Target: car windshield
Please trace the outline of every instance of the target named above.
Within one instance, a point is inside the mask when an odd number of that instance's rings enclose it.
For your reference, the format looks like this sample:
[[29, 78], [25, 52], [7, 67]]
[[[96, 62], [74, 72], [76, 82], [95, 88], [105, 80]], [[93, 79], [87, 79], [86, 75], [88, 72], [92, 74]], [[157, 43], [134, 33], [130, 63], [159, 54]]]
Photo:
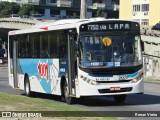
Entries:
[[83, 67], [100, 68], [105, 67], [103, 68], [114, 67], [121, 67], [136, 66], [142, 64], [142, 58], [140, 44], [140, 36], [138, 35], [133, 35], [129, 34], [131, 35], [113, 35], [115, 36], [101, 35], [87, 36], [81, 35], [80, 38], [80, 66]]

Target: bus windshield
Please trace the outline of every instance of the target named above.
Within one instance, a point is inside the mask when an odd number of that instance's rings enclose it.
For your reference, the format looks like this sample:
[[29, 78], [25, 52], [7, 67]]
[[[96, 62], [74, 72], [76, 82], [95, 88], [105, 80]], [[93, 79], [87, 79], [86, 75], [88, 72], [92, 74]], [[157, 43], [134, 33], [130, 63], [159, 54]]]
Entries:
[[102, 68], [121, 67], [128, 67], [137, 66], [142, 64], [142, 58], [140, 44], [140, 35], [132, 34], [129, 34], [125, 35], [81, 35], [80, 38], [80, 66], [86, 68]]

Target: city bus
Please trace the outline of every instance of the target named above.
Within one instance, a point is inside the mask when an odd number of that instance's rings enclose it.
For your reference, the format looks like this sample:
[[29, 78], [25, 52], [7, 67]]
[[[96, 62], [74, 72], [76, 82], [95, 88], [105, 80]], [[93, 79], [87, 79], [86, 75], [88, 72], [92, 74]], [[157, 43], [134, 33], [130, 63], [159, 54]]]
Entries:
[[76, 19], [62, 20], [36, 25], [30, 29], [9, 31], [8, 39], [8, 57], [9, 83], [13, 88], [23, 90], [27, 96], [34, 96], [35, 93], [44, 93], [59, 96], [68, 104], [74, 103], [76, 99], [83, 97], [98, 96], [96, 97], [105, 96], [109, 96], [113, 97], [115, 102], [122, 103], [125, 101], [127, 94], [143, 94], [143, 60], [142, 56], [143, 46], [140, 35], [140, 27], [139, 23], [132, 21], [113, 19], [91, 18], [93, 19]]

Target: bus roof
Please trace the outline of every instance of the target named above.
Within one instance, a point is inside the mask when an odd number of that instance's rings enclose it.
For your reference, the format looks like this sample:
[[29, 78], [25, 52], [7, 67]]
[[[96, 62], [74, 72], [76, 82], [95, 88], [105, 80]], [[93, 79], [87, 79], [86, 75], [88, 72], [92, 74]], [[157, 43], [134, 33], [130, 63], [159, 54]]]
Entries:
[[46, 31], [56, 30], [67, 29], [76, 28], [80, 26], [82, 24], [93, 22], [97, 22], [110, 21], [127, 21], [134, 22], [136, 21], [126, 20], [113, 19], [97, 18], [92, 18], [90, 19], [66, 19], [49, 22], [46, 22], [40, 23], [36, 25], [29, 29], [18, 30], [10, 31], [9, 34], [10, 35], [23, 34], [28, 33], [32, 33]]

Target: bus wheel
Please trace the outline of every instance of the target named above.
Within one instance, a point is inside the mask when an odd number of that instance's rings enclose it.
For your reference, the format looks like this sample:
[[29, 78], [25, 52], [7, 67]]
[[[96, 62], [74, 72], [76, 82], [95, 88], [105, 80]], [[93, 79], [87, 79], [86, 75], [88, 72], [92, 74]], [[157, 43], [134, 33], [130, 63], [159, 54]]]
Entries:
[[115, 95], [114, 98], [115, 102], [118, 103], [124, 103], [125, 99], [126, 99], [126, 95], [125, 94], [123, 95]]
[[63, 90], [62, 88], [63, 92], [64, 98], [67, 104], [73, 104], [74, 100], [74, 98], [69, 96], [69, 87], [66, 81], [65, 82], [63, 85]]
[[32, 95], [30, 87], [29, 78], [27, 77], [25, 77], [25, 82], [24, 86], [25, 90], [25, 95], [29, 97], [33, 96]]

